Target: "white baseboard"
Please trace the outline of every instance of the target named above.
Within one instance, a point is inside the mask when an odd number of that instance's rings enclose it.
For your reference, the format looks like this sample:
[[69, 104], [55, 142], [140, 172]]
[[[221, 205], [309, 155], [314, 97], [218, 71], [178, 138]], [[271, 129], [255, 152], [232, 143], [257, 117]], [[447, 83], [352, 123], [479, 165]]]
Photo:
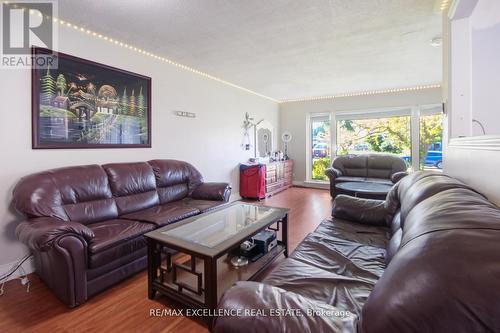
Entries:
[[330, 188], [329, 184], [325, 183], [310, 181], [312, 182], [304, 181], [293, 181], [292, 185], [293, 184], [295, 186], [311, 188], [322, 189], [328, 189]]
[[240, 192], [232, 192], [229, 199], [229, 202], [232, 202], [237, 201], [242, 199], [242, 198], [239, 193]]
[[[22, 264], [21, 266], [24, 270], [25, 274], [29, 274], [34, 272], [35, 270], [33, 259], [33, 257], [31, 257]], [[6, 274], [15, 266], [16, 266], [19, 261], [20, 260], [17, 261], [0, 265], [0, 276], [2, 276]], [[4, 281], [8, 281], [19, 277], [23, 275], [22, 273], [21, 275], [21, 268], [20, 268], [15, 272], [8, 278]]]

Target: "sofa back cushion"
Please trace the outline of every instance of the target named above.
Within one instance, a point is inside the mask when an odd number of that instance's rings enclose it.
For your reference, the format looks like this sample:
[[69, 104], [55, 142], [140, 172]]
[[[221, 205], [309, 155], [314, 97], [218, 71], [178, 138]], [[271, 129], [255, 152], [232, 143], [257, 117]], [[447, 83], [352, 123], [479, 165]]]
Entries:
[[467, 191], [484, 198], [466, 185], [455, 179], [447, 176], [440, 173], [436, 173], [419, 171], [411, 174], [393, 187], [386, 198], [386, 205], [391, 207], [391, 213], [396, 207], [397, 213], [393, 215], [391, 226], [392, 237], [387, 251], [386, 262], [388, 264], [399, 249], [404, 234], [406, 234], [406, 220], [410, 213], [422, 202], [428, 199], [431, 200], [439, 193], [453, 189], [466, 189]]
[[[393, 256], [386, 270], [376, 285], [362, 311], [361, 332], [400, 332], [415, 331], [438, 332], [446, 331], [461, 332], [492, 331], [498, 330], [498, 318], [500, 318], [500, 290], [498, 286], [500, 279], [500, 266], [497, 261], [500, 248], [500, 210], [481, 195], [455, 179], [443, 175], [418, 172], [400, 182], [397, 190], [401, 206], [400, 222], [401, 226], [392, 237], [400, 237], [390, 241], [389, 248]], [[397, 252], [390, 249], [397, 246]], [[396, 214], [394, 223], [398, 223]]]
[[367, 155], [343, 155], [335, 157], [335, 158], [332, 164], [333, 167], [341, 171], [343, 176], [360, 177], [367, 177]]
[[187, 162], [175, 160], [152, 160], [148, 162], [153, 169], [156, 180], [157, 191], [159, 196], [160, 203], [166, 203], [182, 199], [190, 195], [203, 181], [203, 179], [199, 171]]
[[156, 182], [152, 167], [146, 162], [138, 162], [134, 163], [118, 163], [102, 165], [108, 176], [111, 191], [115, 199], [119, 215], [125, 214], [154, 206], [159, 204], [159, 198], [156, 189]]
[[375, 154], [371, 155], [367, 155], [367, 177], [374, 178], [390, 179], [393, 174], [397, 172], [406, 171], [406, 163], [400, 158], [396, 156], [385, 154]]
[[418, 204], [427, 199], [432, 197], [438, 193], [456, 188], [464, 188], [478, 195], [480, 195], [468, 186], [453, 178], [440, 173], [418, 171], [402, 179], [396, 189], [401, 209], [401, 220], [400, 224], [404, 229], [405, 222], [408, 215]]
[[110, 189], [107, 176], [103, 169], [97, 165], [68, 167], [50, 170], [38, 173], [22, 178], [16, 186], [13, 193], [15, 208], [29, 217], [55, 217], [63, 220], [79, 222], [85, 224], [118, 217], [118, 211]]

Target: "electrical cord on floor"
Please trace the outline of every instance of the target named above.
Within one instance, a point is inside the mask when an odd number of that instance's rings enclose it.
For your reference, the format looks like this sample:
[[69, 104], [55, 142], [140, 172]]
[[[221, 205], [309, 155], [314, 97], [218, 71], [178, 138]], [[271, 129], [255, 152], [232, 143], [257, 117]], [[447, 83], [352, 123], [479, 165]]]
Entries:
[[19, 262], [12, 267], [9, 271], [9, 272], [5, 274], [6, 275], [0, 277], [0, 281], [1, 281], [9, 277], [17, 271], [22, 264], [30, 258], [33, 256], [30, 254], [26, 255], [26, 256], [19, 260]]
[[6, 282], [8, 278], [14, 274], [18, 269], [21, 271], [21, 275], [16, 278], [20, 280], [22, 285], [26, 285], [27, 290], [28, 294], [30, 290], [30, 281], [22, 265], [25, 262], [30, 258], [33, 256], [31, 254], [24, 257], [16, 264], [10, 269], [8, 273], [7, 273], [1, 277], [0, 278], [0, 296], [4, 295], [5, 293], [4, 287]]

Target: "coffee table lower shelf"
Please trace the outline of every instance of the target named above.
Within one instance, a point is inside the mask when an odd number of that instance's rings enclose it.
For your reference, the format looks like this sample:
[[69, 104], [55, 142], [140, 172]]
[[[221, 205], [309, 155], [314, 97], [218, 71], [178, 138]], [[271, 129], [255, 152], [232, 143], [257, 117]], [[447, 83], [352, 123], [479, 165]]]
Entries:
[[[193, 255], [187, 260], [181, 263], [173, 263], [170, 254], [163, 253], [162, 249], [157, 249], [163, 246], [159, 243], [150, 246], [157, 248], [156, 257], [161, 252], [161, 263], [153, 274], [157, 278], [153, 278], [149, 297], [154, 299], [154, 295], [158, 292], [185, 306], [192, 308], [215, 308], [223, 293], [238, 281], [252, 280], [282, 254], [286, 253], [286, 247], [280, 240], [277, 246], [273, 249], [254, 262], [249, 261], [248, 265], [240, 267], [235, 267], [230, 263], [231, 255], [227, 253], [220, 257], [209, 260], [205, 258], [199, 258]], [[215, 266], [217, 273], [215, 276], [211, 274], [209, 266]], [[150, 239], [147, 241], [154, 241]]]

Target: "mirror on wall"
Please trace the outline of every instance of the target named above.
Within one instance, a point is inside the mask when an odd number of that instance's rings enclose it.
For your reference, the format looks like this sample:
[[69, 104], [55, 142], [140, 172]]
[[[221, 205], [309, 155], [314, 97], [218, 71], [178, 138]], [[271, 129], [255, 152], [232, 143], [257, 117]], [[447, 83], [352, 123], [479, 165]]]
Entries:
[[269, 155], [272, 149], [271, 150], [272, 144], [272, 134], [269, 128], [261, 128], [257, 130], [258, 146], [258, 153], [259, 157], [265, 157]]
[[273, 127], [268, 121], [264, 120], [257, 126], [257, 130], [256, 134], [257, 138], [257, 153], [258, 157], [268, 157], [273, 150], [274, 139], [273, 141]]

